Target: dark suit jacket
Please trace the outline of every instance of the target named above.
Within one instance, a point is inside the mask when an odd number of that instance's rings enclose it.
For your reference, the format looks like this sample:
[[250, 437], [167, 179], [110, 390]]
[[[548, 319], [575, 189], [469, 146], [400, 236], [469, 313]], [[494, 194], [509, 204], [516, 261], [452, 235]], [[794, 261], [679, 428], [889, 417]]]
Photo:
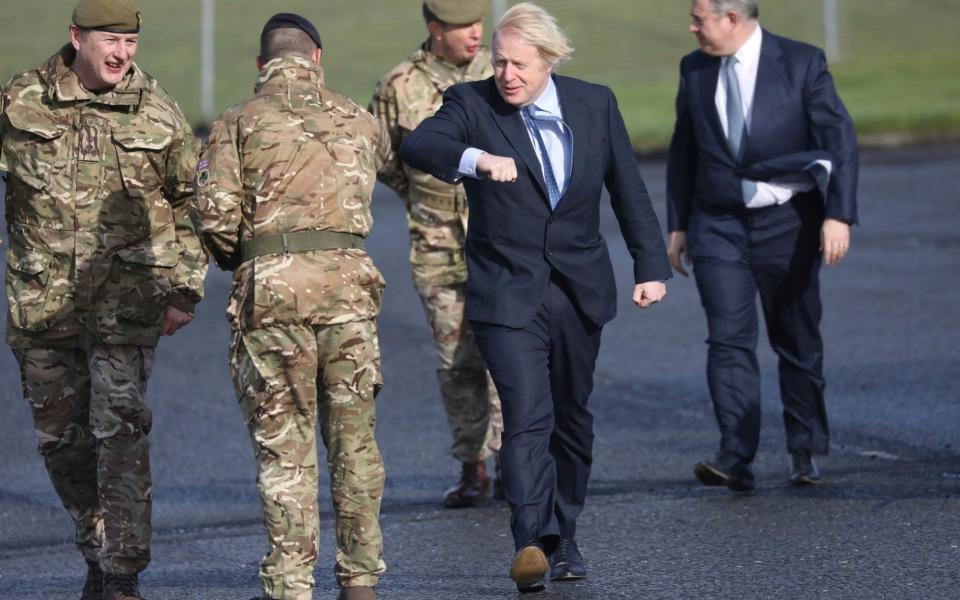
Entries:
[[715, 103], [715, 99], [721, 59], [696, 50], [682, 59], [680, 86], [676, 103], [677, 119], [669, 154], [667, 185], [668, 229], [686, 231], [690, 256], [735, 260], [743, 255], [747, 241], [746, 211], [740, 185], [741, 175], [767, 179], [790, 170], [791, 163], [799, 168], [809, 156], [827, 156], [833, 161], [833, 171], [824, 197], [819, 198], [825, 205], [825, 216], [853, 223], [857, 222], [856, 195], [858, 172], [858, 155], [853, 124], [847, 111], [837, 94], [822, 51], [816, 47], [778, 36], [764, 30], [753, 105], [752, 124], [743, 157], [738, 164], [729, 150]]
[[585, 316], [599, 326], [616, 315], [616, 288], [606, 245], [599, 231], [599, 202], [604, 184], [610, 193], [612, 205], [634, 263], [635, 282], [663, 280], [670, 276], [663, 240], [614, 96], [608, 88], [561, 76], [554, 76], [565, 121], [573, 133], [573, 165], [567, 188], [555, 212], [551, 211], [540, 165], [518, 109], [502, 100], [492, 79], [449, 87], [437, 115], [422, 122], [404, 141], [399, 150], [402, 161], [452, 184], [457, 178], [461, 153], [472, 146], [498, 156], [513, 157], [519, 173], [516, 183], [499, 183], [484, 179], [463, 178], [471, 213], [465, 249], [468, 268], [466, 315], [468, 319], [520, 328], [532, 319], [552, 270], [560, 275], [565, 288]]

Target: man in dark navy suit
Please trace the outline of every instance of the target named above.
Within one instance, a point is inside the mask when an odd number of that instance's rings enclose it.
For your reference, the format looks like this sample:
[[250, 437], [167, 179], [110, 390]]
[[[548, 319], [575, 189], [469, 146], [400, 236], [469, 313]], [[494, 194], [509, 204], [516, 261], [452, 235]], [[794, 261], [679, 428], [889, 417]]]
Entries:
[[571, 56], [572, 48], [548, 12], [524, 2], [505, 12], [494, 33], [494, 78], [450, 87], [440, 110], [405, 139], [399, 155], [412, 166], [451, 183], [463, 179], [469, 202], [470, 221], [466, 244], [468, 271], [466, 314], [502, 399], [504, 422], [502, 457], [505, 496], [512, 510], [511, 526], [517, 551], [510, 572], [520, 591], [541, 589], [548, 569], [552, 580], [580, 579], [587, 574], [576, 543], [576, 518], [583, 507], [592, 458], [592, 416], [587, 407], [602, 328], [616, 313], [616, 288], [606, 244], [599, 232], [599, 201], [605, 184], [634, 264], [634, 302], [643, 309], [663, 299], [670, 272], [663, 241], [614, 96], [608, 88], [552, 74], [555, 66]]
[[722, 437], [717, 458], [696, 464], [695, 476], [704, 485], [725, 485], [732, 490], [749, 491], [755, 487], [751, 465], [758, 447], [760, 424], [760, 385], [756, 351], [758, 324], [755, 304], [758, 293], [772, 346], [779, 358], [779, 380], [791, 467], [789, 481], [797, 485], [821, 481], [811, 455], [828, 453], [829, 433], [824, 402], [823, 349], [819, 326], [822, 312], [818, 277], [822, 259], [829, 265], [840, 263], [849, 249], [849, 226], [857, 221], [856, 198], [858, 159], [854, 126], [835, 90], [822, 50], [760, 29], [756, 0], [693, 0], [690, 29], [702, 48], [682, 59], [675, 130], [669, 154], [667, 196], [670, 237], [668, 253], [674, 269], [684, 275], [691, 261], [708, 324], [708, 383]]

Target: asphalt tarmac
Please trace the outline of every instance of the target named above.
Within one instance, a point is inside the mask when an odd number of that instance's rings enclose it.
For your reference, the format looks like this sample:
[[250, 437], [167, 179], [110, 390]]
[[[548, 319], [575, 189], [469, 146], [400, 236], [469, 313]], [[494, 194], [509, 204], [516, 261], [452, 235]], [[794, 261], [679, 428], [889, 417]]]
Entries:
[[[620, 284], [620, 314], [605, 330], [591, 403], [596, 423], [595, 463], [587, 505], [579, 522], [579, 539], [590, 573], [584, 582], [549, 585], [546, 592], [525, 599], [678, 598], [945, 598], [960, 598], [960, 258], [960, 146], [866, 153], [859, 196], [862, 225], [854, 230], [852, 251], [842, 266], [822, 269], [828, 406], [833, 436], [831, 454], [819, 461], [826, 483], [805, 489], [786, 487], [787, 462], [777, 389], [775, 358], [762, 336], [760, 347], [765, 417], [755, 495], [744, 496], [696, 484], [691, 466], [714, 452], [719, 439], [705, 382], [706, 326], [693, 281], [675, 276], [663, 303], [643, 312], [630, 304], [631, 265], [608, 206], [602, 222]], [[152, 457], [155, 488], [153, 562], [140, 581], [149, 600], [244, 600], [258, 593], [257, 566], [266, 544], [254, 482], [252, 452], [227, 371], [228, 328], [223, 316], [230, 277], [211, 269], [206, 297], [190, 327], [161, 343], [148, 395], [154, 414]], [[447, 454], [450, 441], [436, 383], [434, 352], [421, 305], [410, 281], [403, 204], [382, 186], [375, 197], [375, 228], [367, 246], [389, 283], [380, 324], [385, 387], [378, 400], [378, 436], [388, 473], [382, 520], [388, 569], [378, 589], [383, 600], [516, 598], [515, 588], [507, 575], [513, 548], [508, 529], [509, 510], [501, 503], [483, 509], [443, 510], [441, 492], [457, 478], [458, 466]], [[45, 475], [12, 353], [0, 349], [0, 599], [59, 600], [79, 597], [85, 566], [72, 545], [72, 527]], [[315, 598], [334, 599], [332, 516], [326, 477], [321, 483], [322, 535]], [[664, 164], [652, 160], [640, 165], [663, 223]]]

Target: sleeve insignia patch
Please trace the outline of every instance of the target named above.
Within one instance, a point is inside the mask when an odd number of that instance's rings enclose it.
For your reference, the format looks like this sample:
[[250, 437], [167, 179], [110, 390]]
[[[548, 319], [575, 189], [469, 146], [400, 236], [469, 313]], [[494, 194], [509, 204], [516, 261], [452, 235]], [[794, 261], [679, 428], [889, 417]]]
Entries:
[[206, 186], [209, 180], [209, 165], [208, 160], [205, 159], [200, 161], [197, 168], [196, 181], [197, 187], [201, 188]]

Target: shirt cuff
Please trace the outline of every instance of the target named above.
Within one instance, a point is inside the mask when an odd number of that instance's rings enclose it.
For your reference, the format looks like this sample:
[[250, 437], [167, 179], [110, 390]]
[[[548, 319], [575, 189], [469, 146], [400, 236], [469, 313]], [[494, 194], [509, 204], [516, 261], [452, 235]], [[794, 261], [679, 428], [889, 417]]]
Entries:
[[458, 174], [462, 177], [466, 176], [476, 179], [481, 179], [481, 176], [477, 174], [476, 168], [478, 157], [485, 151], [471, 147], [464, 151], [461, 157], [458, 170]]

